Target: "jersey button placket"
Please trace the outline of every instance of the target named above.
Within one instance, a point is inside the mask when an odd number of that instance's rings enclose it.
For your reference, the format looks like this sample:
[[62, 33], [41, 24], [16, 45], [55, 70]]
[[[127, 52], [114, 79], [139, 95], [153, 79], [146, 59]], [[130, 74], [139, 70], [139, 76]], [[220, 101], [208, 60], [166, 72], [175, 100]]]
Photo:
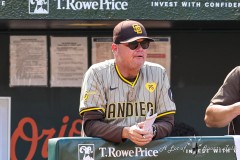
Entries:
[[136, 92], [134, 87], [130, 86], [129, 88], [128, 97], [127, 95], [128, 101], [128, 102], [132, 102], [136, 101]]

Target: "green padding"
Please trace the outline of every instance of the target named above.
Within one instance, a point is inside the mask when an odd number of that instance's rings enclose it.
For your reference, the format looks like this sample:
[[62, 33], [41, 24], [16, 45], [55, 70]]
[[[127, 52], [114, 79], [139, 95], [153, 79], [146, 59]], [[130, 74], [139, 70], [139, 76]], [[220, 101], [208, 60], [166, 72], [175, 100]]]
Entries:
[[83, 160], [85, 156], [85, 158], [97, 160], [101, 159], [117, 159], [121, 160], [136, 159], [144, 159], [179, 160], [221, 160], [219, 159], [228, 160], [236, 160], [235, 147], [233, 138], [229, 136], [225, 136], [209, 137], [207, 136], [203, 137], [197, 136], [199, 137], [171, 137], [165, 138], [158, 140], [153, 141], [149, 144], [145, 146], [141, 147], [137, 146], [130, 141], [118, 144], [105, 141], [99, 138], [66, 137], [62, 138], [54, 138], [49, 140], [48, 147], [49, 147], [48, 154], [48, 160]]

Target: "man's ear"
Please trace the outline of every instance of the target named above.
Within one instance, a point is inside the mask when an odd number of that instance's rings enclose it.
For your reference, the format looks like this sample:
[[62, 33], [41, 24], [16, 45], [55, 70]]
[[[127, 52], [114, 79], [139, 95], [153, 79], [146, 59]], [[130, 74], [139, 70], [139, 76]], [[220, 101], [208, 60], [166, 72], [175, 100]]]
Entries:
[[119, 50], [118, 49], [117, 44], [113, 43], [112, 44], [112, 52], [115, 53]]

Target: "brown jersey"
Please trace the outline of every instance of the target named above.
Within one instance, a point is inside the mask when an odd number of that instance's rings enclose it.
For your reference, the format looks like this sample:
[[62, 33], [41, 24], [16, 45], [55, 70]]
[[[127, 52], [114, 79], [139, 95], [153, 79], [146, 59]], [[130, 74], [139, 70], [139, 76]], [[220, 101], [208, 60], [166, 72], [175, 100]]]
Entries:
[[[218, 91], [212, 99], [211, 102], [211, 104], [225, 105], [230, 105], [240, 101], [240, 66], [234, 68], [227, 76], [224, 81], [223, 85], [220, 87]], [[235, 117], [233, 120], [229, 125], [229, 131], [228, 129], [229, 134], [240, 134], [240, 116]]]

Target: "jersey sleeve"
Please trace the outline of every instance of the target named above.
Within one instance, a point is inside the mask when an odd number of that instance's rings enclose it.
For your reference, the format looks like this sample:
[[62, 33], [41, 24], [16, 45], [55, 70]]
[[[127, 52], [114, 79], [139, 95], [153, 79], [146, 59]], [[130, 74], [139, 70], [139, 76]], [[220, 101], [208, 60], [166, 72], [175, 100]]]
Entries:
[[88, 111], [99, 110], [97, 111], [105, 112], [106, 99], [105, 99], [103, 87], [101, 78], [98, 74], [94, 69], [90, 67], [88, 71], [85, 73], [83, 82], [81, 90], [80, 99], [79, 113], [81, 116], [84, 112]]
[[226, 76], [226, 77], [224, 81], [222, 86], [220, 87], [218, 91], [214, 96], [211, 101], [211, 104], [228, 105], [235, 103], [239, 101], [240, 101], [240, 66], [239, 66], [235, 68]]
[[172, 93], [168, 77], [165, 69], [164, 69], [161, 76], [161, 82], [159, 82], [160, 85], [158, 86], [159, 94], [158, 92], [157, 103], [157, 110], [158, 114], [157, 118], [159, 118], [166, 115], [171, 114], [175, 114], [176, 112], [176, 107], [174, 102]]

